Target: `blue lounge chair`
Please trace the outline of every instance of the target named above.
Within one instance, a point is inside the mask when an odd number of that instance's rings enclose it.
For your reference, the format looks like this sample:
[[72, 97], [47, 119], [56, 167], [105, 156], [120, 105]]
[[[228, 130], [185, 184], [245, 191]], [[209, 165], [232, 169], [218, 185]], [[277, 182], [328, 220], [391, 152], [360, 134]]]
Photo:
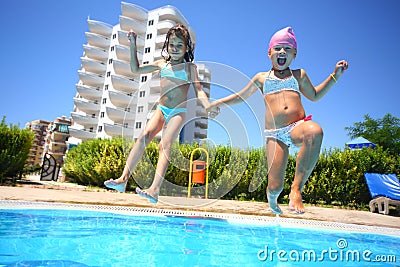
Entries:
[[395, 174], [388, 174], [368, 173], [364, 174], [366, 181], [367, 185], [369, 189], [372, 199], [369, 203], [370, 211], [374, 213], [377, 206], [378, 208], [378, 212], [382, 214], [389, 214], [389, 205], [400, 207], [400, 184], [399, 180]]

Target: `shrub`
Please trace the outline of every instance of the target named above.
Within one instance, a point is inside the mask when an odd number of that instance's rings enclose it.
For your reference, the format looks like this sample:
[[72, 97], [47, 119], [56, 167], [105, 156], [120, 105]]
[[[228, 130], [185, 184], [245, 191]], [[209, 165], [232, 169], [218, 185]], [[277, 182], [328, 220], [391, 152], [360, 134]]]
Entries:
[[10, 124], [8, 127], [5, 122], [5, 118], [4, 116], [0, 124], [0, 181], [2, 182], [4, 178], [9, 177], [15, 177], [23, 171], [24, 165], [27, 159], [34, 137], [34, 133], [27, 129], [20, 129], [18, 126]]
[[123, 140], [120, 138], [111, 139], [94, 139], [82, 142], [83, 143], [70, 149], [66, 155], [65, 163], [63, 167], [63, 173], [70, 179], [80, 184], [102, 186], [104, 181], [110, 179], [115, 179], [119, 177], [118, 174], [122, 173], [125, 164], [125, 160]]
[[[364, 172], [391, 173], [399, 174], [400, 166], [399, 156], [395, 157], [380, 147], [373, 149], [352, 150], [346, 149], [342, 151], [338, 149], [324, 150], [321, 155], [303, 190], [303, 198], [305, 202], [313, 204], [342, 205], [357, 207], [365, 206], [370, 201], [370, 195], [364, 177]], [[265, 148], [243, 150], [220, 145], [213, 147], [206, 145], [202, 147], [207, 150], [210, 157], [209, 164], [209, 198], [216, 198], [265, 201], [266, 197], [267, 177], [268, 172]], [[115, 179], [119, 177], [123, 170], [127, 156], [133, 144], [119, 139], [107, 140], [96, 139], [83, 142], [82, 144], [71, 149], [67, 154], [63, 170], [66, 175], [81, 184], [103, 186], [104, 181], [111, 178]], [[187, 195], [187, 190], [190, 165], [190, 156], [193, 150], [199, 147], [198, 144], [188, 145], [182, 145], [174, 144], [171, 150], [170, 163], [166, 171], [164, 184], [161, 188], [160, 195]], [[154, 177], [160, 145], [156, 142], [151, 142], [146, 148], [144, 155], [133, 171], [132, 176], [128, 183], [127, 190], [132, 190], [136, 185], [145, 188], [150, 186]], [[284, 189], [278, 200], [281, 203], [288, 203], [289, 199], [290, 188], [295, 172], [296, 157], [290, 154], [285, 175]], [[192, 190], [192, 195], [204, 195], [204, 186], [195, 186]], [[205, 155], [199, 152], [195, 152], [193, 160], [205, 160]]]

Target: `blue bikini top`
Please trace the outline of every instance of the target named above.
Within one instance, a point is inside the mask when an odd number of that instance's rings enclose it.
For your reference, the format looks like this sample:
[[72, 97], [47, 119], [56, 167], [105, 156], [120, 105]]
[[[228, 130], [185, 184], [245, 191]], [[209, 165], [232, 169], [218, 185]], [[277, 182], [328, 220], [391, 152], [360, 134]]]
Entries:
[[264, 96], [270, 94], [278, 93], [282, 91], [287, 90], [294, 91], [300, 94], [299, 86], [298, 82], [293, 75], [293, 74], [290, 69], [291, 74], [292, 75], [288, 77], [283, 79], [280, 79], [276, 77], [270, 77], [271, 70], [270, 70], [264, 82], [263, 91]]
[[179, 79], [187, 82], [189, 81], [187, 73], [184, 67], [182, 70], [174, 70], [170, 68], [167, 67], [169, 63], [161, 69], [160, 74], [161, 78], [164, 77]]

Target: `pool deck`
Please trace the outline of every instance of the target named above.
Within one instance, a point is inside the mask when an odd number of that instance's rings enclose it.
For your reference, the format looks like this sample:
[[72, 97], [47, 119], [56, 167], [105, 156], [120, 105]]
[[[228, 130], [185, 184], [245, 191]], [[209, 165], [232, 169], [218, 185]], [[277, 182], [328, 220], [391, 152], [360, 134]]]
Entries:
[[[85, 187], [69, 183], [49, 182], [41, 181], [36, 177], [30, 177], [26, 183], [20, 183], [16, 186], [0, 186], [0, 200], [5, 201], [20, 201], [57, 203], [80, 204], [123, 206], [142, 208], [148, 208], [191, 211], [225, 213], [248, 215], [266, 216], [275, 217], [270, 211], [268, 203], [262, 202], [223, 200], [208, 200], [196, 198], [174, 197], [160, 196], [158, 204], [151, 204], [145, 199], [133, 193], [120, 193], [103, 189]], [[362, 211], [334, 208], [328, 208], [306, 205], [306, 213], [301, 215], [289, 211], [288, 205], [280, 205], [284, 213], [280, 217], [287, 218], [333, 222], [351, 224], [393, 228], [400, 229], [400, 217], [391, 215], [384, 215], [367, 211]]]

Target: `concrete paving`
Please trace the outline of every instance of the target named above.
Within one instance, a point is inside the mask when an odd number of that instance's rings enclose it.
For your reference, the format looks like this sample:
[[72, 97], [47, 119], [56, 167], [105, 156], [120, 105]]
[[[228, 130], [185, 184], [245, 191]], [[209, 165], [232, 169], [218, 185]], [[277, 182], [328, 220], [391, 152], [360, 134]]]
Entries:
[[[39, 181], [37, 177], [31, 177], [28, 182], [17, 184], [17, 186], [0, 186], [0, 200], [11, 200], [37, 202], [49, 202], [83, 204], [124, 206], [135, 207], [143, 207], [161, 209], [178, 210], [225, 213], [274, 217], [275, 215], [270, 212], [268, 203], [262, 202], [207, 199], [160, 196], [158, 204], [153, 204], [133, 193], [120, 193], [108, 190], [81, 186], [70, 183], [47, 182]], [[391, 215], [384, 215], [367, 211], [363, 211], [335, 208], [328, 208], [306, 205], [306, 213], [301, 215], [289, 211], [288, 205], [280, 205], [284, 213], [281, 217], [286, 218], [313, 220], [373, 226], [395, 228], [400, 229], [400, 217]]]

